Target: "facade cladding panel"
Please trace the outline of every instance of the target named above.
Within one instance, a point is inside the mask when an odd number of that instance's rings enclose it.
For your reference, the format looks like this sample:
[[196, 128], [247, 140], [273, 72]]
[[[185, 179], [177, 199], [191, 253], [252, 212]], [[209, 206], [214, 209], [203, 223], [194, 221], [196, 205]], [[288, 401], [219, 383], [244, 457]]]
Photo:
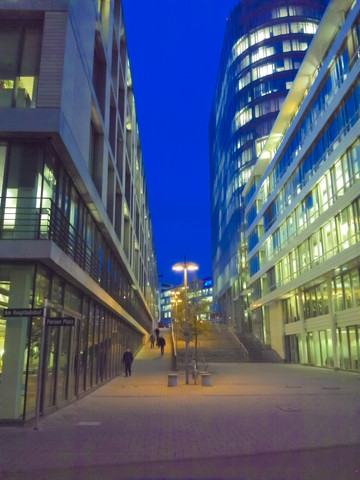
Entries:
[[249, 245], [250, 285], [252, 292], [252, 314], [257, 326], [256, 333], [260, 340], [270, 345], [288, 362], [360, 371], [360, 247], [360, 55], [360, 2], [332, 0], [269, 137], [244, 193], [246, 200], [247, 237]]
[[327, 0], [303, 1], [265, 1], [242, 0], [231, 12], [227, 21], [209, 125], [211, 220], [212, 266], [215, 299], [219, 304], [225, 321], [241, 331], [252, 331], [251, 315], [248, 310], [249, 298], [247, 294], [248, 272], [246, 257], [244, 206], [242, 191], [250, 176], [254, 164], [265, 142], [320, 21], [327, 4]]
[[[120, 1], [79, 2], [75, 1], [29, 2], [6, 2], [0, 12], [0, 305], [0, 421], [27, 421], [81, 396], [122, 371], [121, 357], [124, 349], [129, 346], [135, 354], [159, 318], [158, 277], [138, 127], [132, 89], [132, 82]], [[3, 309], [45, 308], [44, 318], [33, 316], [12, 317], [4, 314]], [[42, 326], [49, 317], [75, 317], [75, 326]]]

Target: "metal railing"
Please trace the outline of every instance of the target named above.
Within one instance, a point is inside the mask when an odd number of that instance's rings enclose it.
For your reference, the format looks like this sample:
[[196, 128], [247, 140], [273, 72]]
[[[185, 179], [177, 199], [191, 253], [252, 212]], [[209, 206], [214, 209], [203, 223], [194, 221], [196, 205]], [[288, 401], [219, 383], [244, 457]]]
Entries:
[[144, 322], [148, 317], [131, 285], [123, 275], [119, 267], [117, 270], [113, 262], [109, 272], [107, 263], [101, 262], [96, 254], [53, 201], [49, 198], [23, 197], [0, 197], [0, 240], [51, 240], [114, 299], [131, 315], [139, 321], [145, 328]]
[[236, 343], [240, 350], [243, 356], [246, 360], [249, 360], [249, 353], [248, 351], [236, 334], [231, 326], [228, 326], [228, 330], [230, 334], [231, 334], [234, 341]]

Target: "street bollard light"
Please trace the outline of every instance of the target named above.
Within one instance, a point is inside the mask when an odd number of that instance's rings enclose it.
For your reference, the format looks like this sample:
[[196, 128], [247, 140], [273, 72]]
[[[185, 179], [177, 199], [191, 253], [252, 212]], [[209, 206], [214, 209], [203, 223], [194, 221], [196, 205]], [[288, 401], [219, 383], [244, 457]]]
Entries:
[[187, 312], [188, 308], [187, 283], [187, 271], [195, 271], [199, 269], [198, 265], [192, 262], [187, 262], [184, 256], [184, 262], [180, 262], [173, 265], [172, 270], [175, 271], [183, 271], [184, 277], [185, 302], [185, 326], [184, 330], [185, 346], [185, 366], [186, 384], [190, 384], [189, 383], [188, 347], [190, 338], [190, 331]]

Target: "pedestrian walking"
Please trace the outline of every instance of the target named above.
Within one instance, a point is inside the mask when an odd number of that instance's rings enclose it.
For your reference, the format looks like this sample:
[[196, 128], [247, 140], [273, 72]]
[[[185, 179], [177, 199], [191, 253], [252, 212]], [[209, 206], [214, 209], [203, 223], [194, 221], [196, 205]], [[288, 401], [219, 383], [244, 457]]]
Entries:
[[125, 368], [125, 376], [127, 377], [128, 375], [131, 376], [131, 368], [133, 360], [133, 355], [130, 349], [128, 347], [127, 349], [123, 356], [123, 361]]
[[159, 336], [160, 332], [159, 328], [156, 328], [155, 330], [156, 340], [156, 344], [158, 348], [159, 346]]
[[154, 334], [151, 334], [150, 339], [151, 344], [151, 348], [154, 348], [155, 338]]
[[164, 348], [166, 344], [165, 340], [163, 336], [160, 336], [158, 342], [159, 347], [160, 345], [161, 351], [161, 355], [165, 354], [164, 353]]

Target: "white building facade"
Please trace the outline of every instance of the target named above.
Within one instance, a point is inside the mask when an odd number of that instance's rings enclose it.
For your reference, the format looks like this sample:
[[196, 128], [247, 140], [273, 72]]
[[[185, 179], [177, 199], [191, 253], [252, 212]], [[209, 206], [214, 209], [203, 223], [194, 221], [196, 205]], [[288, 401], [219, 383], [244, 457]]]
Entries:
[[252, 315], [261, 341], [270, 345], [288, 362], [359, 371], [360, 353], [360, 90], [360, 3], [356, 1], [333, 0], [329, 5], [281, 110], [245, 190], [249, 268], [252, 293]]

